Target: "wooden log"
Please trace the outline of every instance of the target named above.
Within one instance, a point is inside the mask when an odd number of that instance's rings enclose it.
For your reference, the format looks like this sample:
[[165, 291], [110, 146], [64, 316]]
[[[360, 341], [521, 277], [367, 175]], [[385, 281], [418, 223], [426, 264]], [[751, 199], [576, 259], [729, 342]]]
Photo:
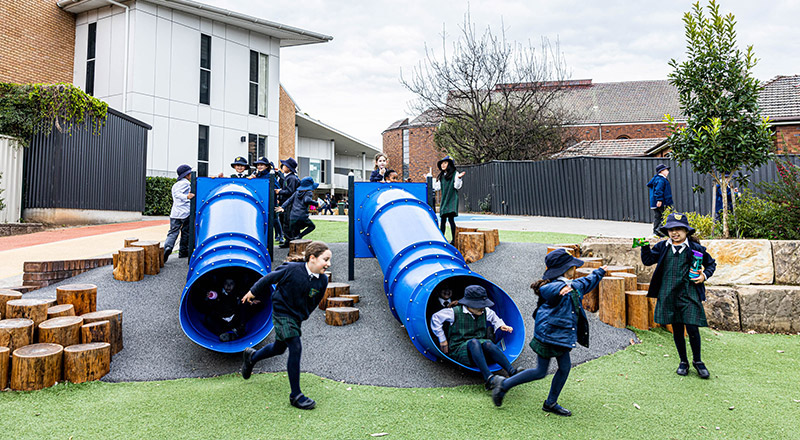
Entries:
[[58, 344], [64, 347], [81, 343], [81, 335], [80, 330], [83, 323], [83, 318], [76, 316], [64, 316], [50, 319], [43, 322], [39, 325], [39, 333], [38, 342], [43, 343], [49, 343]]
[[606, 271], [607, 273], [618, 272], [625, 272], [635, 274], [635, 268], [630, 266], [610, 265], [608, 265]]
[[111, 347], [109, 343], [105, 342], [93, 342], [90, 343], [74, 345], [64, 348], [64, 379], [73, 383], [80, 383], [91, 381], [98, 380], [110, 372], [111, 351]]
[[160, 267], [159, 252], [160, 246], [159, 242], [153, 241], [139, 241], [131, 243], [131, 247], [140, 247], [144, 249], [144, 260], [143, 269], [145, 275], [156, 275], [160, 273]]
[[649, 330], [649, 320], [648, 316], [649, 310], [649, 304], [646, 291], [640, 291], [626, 291], [626, 315], [627, 325], [642, 330]]
[[165, 264], [164, 255], [165, 250], [162, 243], [159, 243], [158, 253], [159, 257], [159, 268], [163, 268]]
[[5, 315], [7, 319], [14, 318], [27, 318], [34, 321], [34, 328], [38, 328], [38, 325], [47, 319], [47, 310], [49, 306], [49, 301], [45, 299], [37, 299], [27, 298], [25, 299], [19, 299], [8, 301], [6, 304], [6, 313]]
[[0, 392], [8, 387], [9, 371], [10, 349], [4, 346], [0, 346]]
[[660, 327], [660, 325], [654, 321], [654, 315], [655, 307], [657, 302], [657, 298], [648, 297], [648, 324], [650, 329]]
[[57, 344], [45, 343], [39, 343], [22, 347], [13, 351], [10, 386], [11, 389], [25, 391], [41, 389], [52, 386], [62, 379], [62, 363], [63, 347]]
[[578, 258], [583, 261], [584, 263], [585, 264], [581, 267], [583, 268], [592, 268], [592, 269], [601, 267], [603, 262], [603, 259], [599, 257], [582, 257]]
[[47, 318], [48, 320], [53, 318], [65, 316], [76, 316], [74, 306], [71, 304], [62, 304], [60, 305], [52, 306], [47, 309]]
[[552, 246], [557, 247], [561, 247], [566, 249], [569, 254], [576, 258], [580, 257], [580, 245], [578, 244], [557, 244]]
[[113, 275], [116, 280], [131, 282], [143, 280], [144, 274], [144, 258], [145, 250], [140, 247], [127, 247], [119, 250], [118, 265], [113, 271]]
[[0, 346], [8, 347], [12, 352], [16, 349], [34, 343], [34, 321], [26, 318], [12, 318], [8, 319], [0, 320]]
[[459, 249], [463, 256], [466, 263], [472, 263], [483, 258], [484, 254], [484, 234], [477, 232], [459, 232]]
[[453, 244], [457, 249], [461, 249], [460, 248], [459, 234], [463, 232], [477, 232], [477, 228], [472, 228], [462, 227], [456, 226], [456, 230], [453, 233]]
[[343, 294], [338, 297], [353, 299], [353, 304], [357, 304], [360, 300], [360, 295], [356, 294]]
[[341, 283], [329, 282], [327, 286], [326, 291], [318, 306], [320, 310], [325, 310], [328, 305], [328, 299], [334, 297], [339, 297], [350, 293], [350, 285], [347, 283]]
[[84, 324], [88, 324], [94, 322], [106, 320], [110, 322], [110, 334], [111, 352], [112, 356], [115, 355], [123, 349], [123, 315], [121, 310], [111, 309], [109, 310], [102, 310], [82, 315], [81, 316], [84, 320]]
[[124, 246], [122, 247], [131, 247], [131, 244], [135, 242], [139, 241], [139, 239], [134, 237], [129, 237], [131, 238], [125, 238], [124, 241]]
[[354, 323], [359, 319], [359, 309], [352, 307], [330, 307], [325, 312], [325, 320], [326, 324], [334, 326], [342, 326]]
[[[587, 311], [592, 312], [597, 312], [598, 308], [599, 300], [599, 287], [597, 287], [584, 295], [582, 301], [583, 308]], [[573, 278], [574, 279], [587, 276], [592, 273], [596, 269], [592, 268], [580, 267], [575, 270]]]
[[477, 233], [479, 232], [484, 234], [484, 253], [490, 253], [494, 252], [496, 247], [498, 243], [495, 240], [495, 234], [494, 234], [496, 230], [492, 229], [478, 229]]
[[575, 270], [573, 279], [587, 276], [592, 273], [595, 269], [594, 268], [580, 267]]
[[107, 320], [102, 320], [89, 323], [81, 326], [81, 343], [104, 342], [111, 343], [111, 323]]
[[119, 256], [119, 252], [116, 252], [112, 254], [112, 267], [114, 270], [118, 266]]
[[42, 298], [45, 299], [47, 301], [47, 305], [48, 309], [51, 307], [58, 305], [57, 299], [51, 298]]
[[547, 251], [546, 253], [548, 254], [558, 249], [562, 249], [567, 253], [571, 255], [572, 255], [572, 251], [570, 248], [566, 248], [562, 246], [547, 246]]
[[304, 261], [305, 256], [305, 252], [307, 245], [311, 243], [313, 240], [303, 239], [297, 239], [295, 240], [291, 240], [289, 244], [289, 253], [288, 255], [294, 258], [303, 257], [298, 261]]
[[625, 294], [624, 288], [625, 282], [623, 278], [606, 276], [601, 280], [599, 288], [599, 319], [603, 322], [614, 327], [622, 328], [626, 327]]
[[96, 311], [97, 286], [93, 284], [70, 284], [57, 287], [56, 290], [58, 304], [72, 304], [75, 309], [75, 315], [81, 315], [87, 313]]
[[329, 282], [331, 282], [333, 281], [332, 276], [332, 272], [330, 271], [325, 271], [324, 273], [326, 276]]
[[649, 291], [649, 289], [650, 283], [638, 283], [637, 281], [637, 290], [640, 290]]
[[327, 308], [346, 307], [353, 307], [354, 303], [353, 299], [344, 297], [332, 297], [328, 299], [328, 303]]
[[624, 291], [637, 291], [637, 275], [626, 272], [611, 272], [608, 276], [624, 278], [625, 284]]
[[11, 300], [22, 299], [23, 295], [17, 291], [6, 289], [0, 289], [0, 318], [5, 317], [7, 318], [6, 313], [6, 303]]

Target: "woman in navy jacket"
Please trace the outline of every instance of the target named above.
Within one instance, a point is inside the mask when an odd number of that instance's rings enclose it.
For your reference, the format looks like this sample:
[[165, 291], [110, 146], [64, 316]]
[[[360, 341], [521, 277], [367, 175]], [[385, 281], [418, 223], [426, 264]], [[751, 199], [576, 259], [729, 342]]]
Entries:
[[570, 351], [579, 343], [587, 348], [589, 343], [588, 321], [582, 306], [582, 299], [585, 294], [595, 289], [605, 274], [605, 267], [598, 268], [586, 277], [570, 279], [574, 274], [575, 268], [584, 265], [583, 261], [573, 257], [560, 248], [546, 255], [545, 261], [547, 268], [541, 280], [530, 285], [539, 296], [538, 306], [534, 314], [535, 323], [534, 334], [530, 346], [537, 354], [537, 369], [525, 370], [504, 380], [498, 376], [492, 382], [492, 395], [495, 406], [501, 406], [505, 393], [515, 386], [535, 380], [541, 379], [546, 376], [551, 357], [555, 357], [558, 364], [558, 370], [553, 378], [549, 395], [543, 405], [542, 410], [564, 416], [570, 416], [571, 412], [558, 404], [557, 400], [571, 370]]

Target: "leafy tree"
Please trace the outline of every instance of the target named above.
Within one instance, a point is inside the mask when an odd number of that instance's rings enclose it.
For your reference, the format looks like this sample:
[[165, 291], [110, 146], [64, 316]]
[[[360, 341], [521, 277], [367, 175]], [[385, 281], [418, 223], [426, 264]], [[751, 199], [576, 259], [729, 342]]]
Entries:
[[[675, 70], [669, 76], [670, 83], [678, 88], [680, 105], [687, 117], [686, 126], [682, 127], [669, 115], [664, 116], [672, 131], [668, 141], [672, 149], [672, 157], [680, 162], [689, 161], [695, 172], [711, 175], [714, 181], [721, 186], [721, 194], [726, 194], [733, 172], [743, 168], [752, 169], [764, 164], [773, 157], [774, 142], [767, 118], [760, 118], [757, 100], [760, 84], [750, 73], [757, 61], [750, 45], [743, 54], [736, 46], [735, 17], [731, 14], [721, 15], [716, 0], [711, 0], [707, 8], [709, 16], [705, 15], [699, 2], [695, 3], [692, 10], [684, 14], [685, 33], [687, 41], [687, 60], [680, 63], [673, 58], [668, 64]], [[727, 197], [723, 197], [723, 237], [729, 238]]]
[[440, 57], [426, 48], [426, 58], [413, 70], [411, 79], [401, 78], [401, 83], [418, 97], [411, 110], [437, 118], [441, 123], [435, 135], [435, 143], [439, 149], [452, 155], [458, 162], [479, 163], [493, 160], [536, 159], [547, 157], [569, 145], [567, 131], [561, 127], [569, 122], [569, 113], [560, 107], [557, 95], [566, 83], [567, 67], [560, 53], [558, 44], [553, 45], [544, 37], [538, 50], [529, 42], [525, 44], [507, 42], [504, 31], [497, 35], [488, 27], [482, 34], [478, 34], [467, 12], [458, 41], [453, 44], [452, 53], [448, 54], [444, 32], [442, 36], [442, 52]]

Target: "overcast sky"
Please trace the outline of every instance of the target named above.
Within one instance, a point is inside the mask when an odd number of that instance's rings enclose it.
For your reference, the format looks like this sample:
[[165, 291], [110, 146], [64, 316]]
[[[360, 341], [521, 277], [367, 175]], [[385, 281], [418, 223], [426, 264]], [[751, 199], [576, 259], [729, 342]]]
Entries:
[[[424, 58], [425, 44], [440, 53], [443, 25], [450, 42], [459, 35], [459, 28], [469, 7], [476, 28], [499, 30], [503, 22], [508, 40], [537, 43], [542, 36], [559, 41], [573, 79], [592, 79], [595, 83], [667, 78], [669, 58], [685, 59], [685, 42], [682, 15], [691, 8], [691, 1], [607, 0], [601, 2], [568, 0], [419, 1], [279, 0], [198, 0], [203, 2], [268, 20], [332, 36], [333, 40], [327, 43], [281, 49], [281, 82], [304, 113], [381, 149], [381, 132], [396, 120], [411, 116], [409, 102], [415, 98], [400, 83], [400, 74], [407, 75]], [[800, 74], [800, 2], [793, 0], [722, 0], [721, 11], [735, 14], [740, 48], [752, 45], [759, 62], [754, 71], [756, 78], [764, 81], [779, 75]]]

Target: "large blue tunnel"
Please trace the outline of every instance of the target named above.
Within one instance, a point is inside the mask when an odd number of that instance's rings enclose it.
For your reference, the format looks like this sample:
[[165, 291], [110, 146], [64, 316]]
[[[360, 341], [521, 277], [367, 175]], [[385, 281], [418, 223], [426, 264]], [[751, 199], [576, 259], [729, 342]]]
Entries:
[[[425, 201], [425, 184], [389, 184], [360, 182], [355, 184], [353, 198], [356, 246], [356, 257], [376, 256], [384, 275], [384, 287], [391, 311], [396, 319], [404, 325], [412, 342], [419, 352], [431, 360], [444, 359], [474, 372], [478, 369], [456, 362], [441, 351], [429, 327], [430, 317], [437, 309], [439, 288], [453, 288], [454, 299], [458, 299], [467, 285], [477, 284], [486, 288], [489, 298], [496, 304], [491, 308], [515, 331], [508, 333], [498, 331], [498, 344], [512, 363], [518, 357], [524, 347], [525, 333], [524, 322], [518, 307], [505, 291], [468, 267], [459, 251], [448, 242], [438, 228], [436, 214]], [[489, 366], [493, 370], [499, 370], [499, 365]]]
[[196, 182], [195, 235], [194, 250], [191, 254], [186, 284], [180, 301], [179, 318], [182, 329], [189, 339], [203, 347], [215, 351], [229, 353], [239, 352], [264, 340], [272, 329], [272, 308], [269, 300], [256, 307], [246, 307], [241, 310], [247, 320], [246, 331], [242, 338], [228, 342], [220, 342], [219, 336], [208, 330], [204, 324], [205, 315], [198, 305], [209, 290], [220, 289], [224, 279], [234, 279], [238, 292], [246, 292], [259, 278], [271, 271], [271, 261], [267, 248], [267, 222], [269, 210], [269, 179], [255, 179], [249, 180], [221, 178], [217, 179], [199, 178]]

